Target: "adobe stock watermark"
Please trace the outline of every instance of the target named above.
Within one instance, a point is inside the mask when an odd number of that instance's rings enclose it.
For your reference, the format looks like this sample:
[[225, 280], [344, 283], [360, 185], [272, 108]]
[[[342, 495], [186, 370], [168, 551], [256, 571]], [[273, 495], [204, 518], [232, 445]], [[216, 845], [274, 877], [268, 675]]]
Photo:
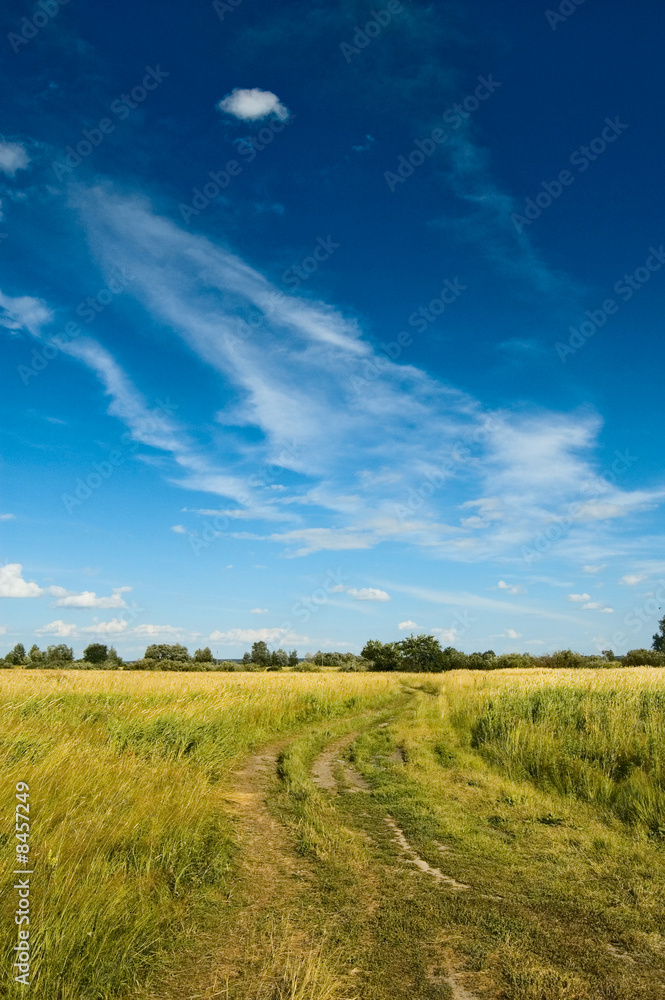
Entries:
[[578, 9], [582, 5], [587, 1], [585, 0], [562, 0], [556, 10], [546, 9], [545, 16], [552, 30], [555, 31], [558, 25], [567, 21]]
[[422, 482], [416, 487], [409, 487], [403, 503], [393, 505], [393, 509], [398, 519], [403, 523], [415, 513], [423, 508], [434, 495], [454, 474], [456, 467], [470, 458], [474, 458], [474, 450], [479, 449], [484, 439], [493, 431], [501, 427], [501, 422], [490, 416], [466, 439], [460, 439], [451, 446], [451, 461], [431, 471], [426, 472]]
[[21, 22], [21, 33], [9, 32], [7, 38], [15, 54], [20, 51], [22, 46], [27, 44], [59, 13], [60, 7], [67, 4], [70, 0], [39, 0], [34, 13], [30, 18], [24, 17]]
[[[414, 173], [449, 138], [449, 134], [438, 126], [432, 130], [427, 138], [415, 140], [414, 147], [407, 155], [399, 155], [395, 171], [385, 171], [383, 177], [392, 194], [398, 185], [410, 178]], [[476, 88], [461, 101], [446, 110], [442, 116], [443, 120], [453, 131], [459, 128], [502, 84], [494, 80], [491, 73], [487, 77], [479, 76]]]
[[[329, 234], [326, 238], [319, 236], [310, 254], [306, 256], [298, 263], [293, 265], [283, 272], [280, 280], [294, 291], [298, 289], [304, 280], [308, 280], [318, 269], [320, 264], [328, 260], [341, 245], [333, 241]], [[278, 290], [270, 293], [263, 307], [262, 311], [236, 321], [235, 332], [224, 332], [224, 342], [227, 347], [233, 349], [243, 342], [248, 340], [257, 330], [261, 329], [287, 297], [286, 293]]]
[[208, 172], [208, 180], [204, 181], [201, 187], [192, 188], [191, 204], [179, 203], [178, 210], [184, 222], [189, 224], [193, 217], [197, 217], [230, 185], [232, 180], [242, 174], [244, 166], [250, 164], [256, 159], [257, 153], [261, 152], [274, 141], [275, 136], [283, 131], [286, 125], [295, 120], [296, 115], [290, 115], [286, 121], [274, 119], [260, 129], [256, 135], [244, 138], [238, 141], [238, 153], [243, 159], [243, 163], [236, 159], [229, 159], [221, 170]]
[[[52, 337], [41, 347], [32, 349], [30, 363], [17, 365], [17, 371], [24, 385], [28, 385], [31, 379], [43, 372], [54, 359], [64, 352], [67, 344], [78, 337], [84, 332], [76, 321], [68, 321], [65, 325], [62, 333]], [[128, 284], [135, 279], [123, 269], [119, 269], [117, 273], [112, 275], [108, 282], [92, 296], [88, 296], [75, 307], [74, 312], [88, 326], [111, 304], [115, 297], [126, 291]]]
[[565, 514], [552, 517], [549, 526], [538, 533], [530, 543], [521, 547], [521, 557], [527, 563], [531, 563], [547, 552], [555, 544], [565, 537], [574, 525], [580, 522], [580, 514], [587, 505], [595, 500], [602, 504], [609, 488], [615, 485], [618, 477], [629, 469], [639, 459], [626, 449], [623, 453], [615, 450], [615, 458], [609, 470], [601, 474], [600, 481], [583, 489], [583, 498], [570, 503]]
[[[652, 627], [654, 620], [661, 610], [665, 599], [665, 580], [657, 580], [657, 588], [652, 596], [641, 606], [636, 606], [624, 616], [623, 623], [634, 635], [645, 625]], [[613, 634], [611, 641], [614, 646], [621, 646], [628, 637], [624, 632], [618, 631]]]
[[[232, 515], [222, 512], [206, 511], [201, 531], [186, 531], [180, 532], [187, 535], [189, 545], [194, 555], [198, 556], [212, 544], [225, 535], [231, 525]], [[297, 442], [293, 441], [282, 449], [275, 463], [261, 468], [248, 479], [248, 487], [255, 489], [265, 488], [274, 484], [278, 478], [284, 474], [284, 470], [288, 463], [299, 456], [299, 448]], [[252, 498], [250, 492], [238, 499], [239, 504], [250, 505]]]
[[320, 264], [328, 260], [341, 245], [333, 241], [330, 235], [324, 238], [319, 235], [311, 254], [302, 259], [299, 264], [293, 265], [282, 274], [281, 279], [283, 283], [293, 291], [297, 290], [303, 282], [309, 279], [318, 269]]
[[[77, 142], [76, 146], [67, 145], [63, 162], [53, 161], [51, 166], [58, 181], [62, 180], [66, 174], [70, 174], [92, 153], [94, 148], [99, 147], [108, 135], [112, 134], [118, 126], [110, 117], [101, 118], [96, 127], [81, 130], [82, 139]], [[141, 83], [133, 87], [129, 93], [124, 93], [111, 102], [109, 110], [119, 121], [123, 121], [146, 100], [148, 94], [156, 89], [171, 74], [157, 65], [156, 69], [147, 65]]]
[[[560, 360], [565, 363], [568, 357], [580, 350], [597, 331], [606, 324], [608, 317], [615, 315], [621, 308], [615, 299], [607, 298], [598, 309], [584, 311], [587, 318], [579, 327], [569, 326], [570, 336], [566, 342], [559, 341], [554, 346]], [[652, 246], [644, 264], [636, 268], [632, 273], [625, 274], [613, 285], [613, 291], [625, 304], [649, 281], [652, 275], [660, 270], [665, 262], [665, 246], [661, 244], [658, 249]]]
[[61, 494], [61, 500], [68, 514], [72, 513], [95, 494], [107, 480], [112, 477], [117, 469], [124, 465], [128, 457], [135, 453], [141, 446], [142, 442], [137, 439], [138, 435], [146, 435], [163, 430], [163, 418], [171, 416], [179, 406], [168, 399], [164, 402], [160, 401], [148, 416], [137, 422], [133, 430], [124, 432], [121, 437], [123, 447], [110, 450], [105, 460], [92, 463], [92, 470], [78, 477], [72, 491]]
[[[357, 391], [363, 391], [369, 382], [374, 381], [383, 375], [389, 367], [390, 362], [395, 362], [400, 358], [405, 347], [410, 347], [413, 343], [413, 336], [409, 331], [403, 330], [398, 333], [396, 339], [387, 343], [383, 342], [378, 346], [381, 353], [372, 358], [361, 361], [361, 375], [355, 373], [350, 376], [350, 386]], [[425, 305], [421, 306], [409, 316], [408, 325], [421, 335], [432, 324], [436, 322], [446, 311], [469, 288], [456, 277], [452, 279], [445, 279], [441, 292]]]
[[212, 6], [221, 22], [223, 22], [227, 14], [232, 13], [245, 1], [243, 0], [213, 0]]
[[[345, 591], [345, 584], [349, 582], [350, 576], [344, 575], [339, 567], [336, 571], [327, 570], [322, 586], [313, 590], [309, 597], [305, 597], [294, 603], [291, 609], [291, 614], [297, 619], [299, 624], [306, 624], [313, 614], [317, 613], [328, 601], [331, 593]], [[281, 629], [292, 629], [292, 623], [288, 622], [281, 625]]]
[[404, 12], [404, 7], [400, 0], [389, 0], [385, 9], [370, 11], [371, 19], [361, 28], [356, 25], [352, 43], [342, 42], [339, 46], [347, 64], [351, 63], [352, 58], [366, 48], [392, 21], [394, 17]]
[[[541, 181], [541, 190], [532, 197], [526, 199], [523, 214], [512, 213], [510, 217], [518, 233], [522, 233], [525, 227], [530, 225], [539, 218], [547, 208], [562, 195], [563, 191], [575, 182], [576, 176], [569, 169], [562, 169], [554, 181]], [[621, 122], [617, 115], [614, 119], [606, 118], [604, 127], [598, 136], [594, 137], [588, 145], [581, 146], [570, 154], [568, 161], [581, 174], [585, 172], [593, 162], [597, 161], [612, 143], [628, 129], [629, 125]]]

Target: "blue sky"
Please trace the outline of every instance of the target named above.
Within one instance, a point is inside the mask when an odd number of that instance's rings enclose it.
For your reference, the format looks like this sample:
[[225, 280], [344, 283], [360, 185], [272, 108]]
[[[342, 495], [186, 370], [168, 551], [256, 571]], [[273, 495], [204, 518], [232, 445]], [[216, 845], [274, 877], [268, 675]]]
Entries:
[[665, 225], [662, 198], [662, 61], [665, 21], [656, 6], [631, 9], [620, 3], [403, 3], [235, 1], [104, 7], [45, 0], [4, 7], [0, 43], [3, 100], [0, 148], [0, 340], [3, 368], [0, 510], [0, 618], [5, 644], [112, 642], [123, 655], [139, 655], [149, 641], [178, 641], [238, 657], [258, 638], [277, 648], [359, 650], [369, 637], [388, 641], [422, 630], [464, 650], [628, 649], [650, 644], [664, 594], [662, 392]]

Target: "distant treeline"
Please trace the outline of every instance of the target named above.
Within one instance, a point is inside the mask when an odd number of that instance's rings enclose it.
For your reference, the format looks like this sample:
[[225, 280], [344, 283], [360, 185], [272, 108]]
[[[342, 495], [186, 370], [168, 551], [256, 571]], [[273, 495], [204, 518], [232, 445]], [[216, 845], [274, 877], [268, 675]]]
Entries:
[[142, 659], [124, 662], [113, 647], [98, 643], [88, 644], [80, 660], [75, 660], [73, 649], [65, 644], [50, 645], [43, 651], [35, 644], [27, 652], [20, 642], [0, 661], [0, 667], [39, 668], [162, 670], [173, 671], [211, 671], [276, 670], [309, 671], [326, 668], [348, 671], [372, 670], [377, 671], [437, 672], [453, 670], [487, 670], [517, 668], [601, 668], [624, 666], [665, 666], [665, 617], [659, 624], [660, 632], [654, 635], [652, 649], [634, 649], [619, 657], [611, 650], [603, 650], [600, 655], [584, 655], [568, 649], [538, 656], [527, 653], [507, 653], [498, 655], [492, 650], [467, 654], [451, 646], [443, 648], [434, 635], [412, 635], [398, 642], [382, 643], [377, 640], [368, 640], [359, 657], [352, 653], [326, 652], [307, 653], [302, 660], [295, 649], [289, 653], [281, 649], [270, 651], [265, 642], [256, 642], [241, 660], [215, 659], [209, 647], [196, 650], [192, 656], [182, 644], [154, 644], [147, 647]]

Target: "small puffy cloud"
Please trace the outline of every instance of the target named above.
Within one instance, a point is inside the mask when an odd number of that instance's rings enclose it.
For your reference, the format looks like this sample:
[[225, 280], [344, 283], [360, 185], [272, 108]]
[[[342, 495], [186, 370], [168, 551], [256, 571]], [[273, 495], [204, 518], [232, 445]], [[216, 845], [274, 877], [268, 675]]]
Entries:
[[268, 609], [258, 608], [251, 609], [250, 613], [253, 614], [264, 614], [268, 613]]
[[0, 171], [11, 177], [15, 176], [17, 170], [23, 169], [27, 169], [30, 162], [30, 158], [23, 144], [16, 142], [4, 141], [0, 140]]
[[181, 534], [186, 534], [188, 533], [186, 528], [182, 525], [177, 525], [171, 526], [171, 530], [176, 533]]
[[365, 588], [358, 590], [354, 588], [349, 588], [347, 591], [350, 596], [356, 600], [373, 601], [385, 602], [390, 600], [390, 596], [384, 591], [374, 588]]
[[0, 634], [6, 634], [7, 630], [8, 627], [6, 625], [2, 625], [1, 627], [0, 625]]
[[25, 581], [22, 576], [22, 564], [7, 564], [0, 568], [0, 597], [15, 598], [34, 598], [44, 595], [44, 590], [33, 581]]
[[141, 637], [150, 637], [158, 635], [163, 635], [167, 636], [181, 634], [184, 630], [180, 627], [166, 625], [141, 624], [132, 629], [132, 634]]
[[56, 620], [35, 630], [35, 634], [39, 636], [50, 636], [70, 638], [77, 633], [77, 626], [73, 623], [69, 624], [61, 620]]
[[0, 514], [0, 521], [5, 521], [15, 519], [16, 515], [12, 513], [2, 513], [4, 514]]
[[603, 603], [599, 602], [588, 602], [582, 605], [582, 610], [596, 610], [602, 613], [613, 613], [614, 609], [603, 605]]
[[601, 564], [599, 565], [587, 565], [583, 566], [583, 571], [587, 573], [594, 574], [599, 572], [606, 568], [606, 564]]
[[416, 628], [418, 627], [416, 623], [410, 620], [406, 620], [398, 624], [398, 629], [403, 630], [412, 628]]
[[513, 629], [507, 628], [505, 631], [505, 637], [512, 639], [516, 639], [521, 637], [521, 633], [519, 633]]
[[345, 587], [341, 584], [337, 584], [329, 588], [329, 593], [340, 593], [345, 591]]
[[[113, 588], [112, 595], [99, 597], [93, 592], [85, 591], [81, 593], [69, 594], [62, 596], [55, 602], [55, 606], [62, 607], [95, 608], [126, 608], [127, 606], [122, 594], [131, 590], [131, 587]], [[60, 590], [63, 588], [50, 588], [52, 592], [56, 590]]]
[[53, 314], [43, 301], [29, 296], [13, 297], [3, 294], [0, 290], [0, 325], [16, 334], [24, 329], [36, 337], [41, 337], [41, 328], [52, 321]]
[[438, 628], [434, 628], [430, 631], [436, 636], [439, 641], [450, 643], [456, 642], [459, 637], [459, 631], [455, 628], [446, 629]]
[[590, 595], [586, 593], [581, 594], [569, 594], [566, 600], [572, 603], [581, 603], [583, 604], [590, 601]]
[[246, 645], [260, 641], [268, 643], [277, 643], [281, 644], [286, 641], [293, 642], [305, 642], [309, 641], [308, 637], [297, 635], [283, 628], [275, 628], [249, 629], [232, 628], [226, 632], [215, 631], [208, 636], [211, 641], [222, 641], [236, 645]]
[[247, 89], [235, 88], [232, 92], [219, 101], [217, 105], [218, 109], [239, 119], [246, 121], [254, 121], [273, 116], [284, 122], [289, 118], [289, 112], [274, 93], [256, 88]]
[[647, 574], [626, 574], [621, 578], [619, 582], [624, 585], [631, 586], [637, 585], [642, 582], [647, 578]]
[[503, 590], [507, 593], [512, 594], [526, 594], [526, 589], [519, 585], [511, 585], [504, 581], [500, 580], [497, 585], [496, 589]]
[[122, 633], [126, 631], [128, 627], [128, 623], [123, 619], [118, 619], [114, 618], [108, 622], [98, 622], [80, 629], [80, 634], [88, 634], [93, 633], [99, 635], [105, 635]]

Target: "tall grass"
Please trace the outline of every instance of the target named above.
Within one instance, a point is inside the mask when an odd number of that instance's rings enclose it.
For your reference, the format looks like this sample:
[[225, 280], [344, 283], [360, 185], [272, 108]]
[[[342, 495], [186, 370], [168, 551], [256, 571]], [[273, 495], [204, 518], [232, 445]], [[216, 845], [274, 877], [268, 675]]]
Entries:
[[445, 679], [442, 690], [448, 702], [450, 718], [458, 733], [490, 762], [503, 768], [511, 777], [528, 778], [540, 787], [584, 800], [638, 828], [657, 836], [665, 836], [665, 669], [633, 668], [594, 672], [564, 671], [554, 674], [542, 671], [510, 671], [498, 678], [487, 675], [475, 678], [464, 671]]
[[[16, 782], [23, 781], [30, 785], [31, 831], [31, 997], [38, 1000], [117, 1000], [133, 988], [219, 905], [228, 889], [234, 850], [234, 830], [225, 796], [230, 768], [256, 744], [316, 722], [383, 705], [393, 698], [400, 685], [391, 677], [362, 675], [273, 675], [98, 673], [66, 671], [16, 671], [0, 673], [0, 756], [4, 778], [0, 795], [5, 817], [13, 816]], [[0, 948], [3, 962], [2, 997], [25, 996], [25, 989], [9, 978], [17, 936], [14, 914], [17, 902], [11, 873], [2, 875]], [[14, 825], [0, 840], [3, 873], [14, 871]]]

